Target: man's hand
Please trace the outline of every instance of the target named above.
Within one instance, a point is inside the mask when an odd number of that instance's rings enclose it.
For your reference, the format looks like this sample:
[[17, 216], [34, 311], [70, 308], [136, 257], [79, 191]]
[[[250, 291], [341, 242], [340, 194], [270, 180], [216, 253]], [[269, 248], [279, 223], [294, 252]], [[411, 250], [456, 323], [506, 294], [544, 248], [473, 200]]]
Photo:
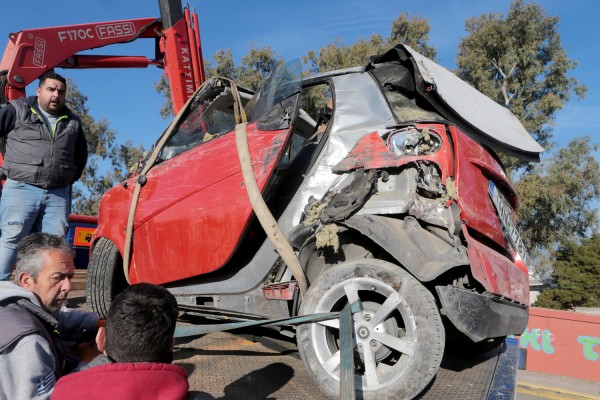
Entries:
[[96, 344], [94, 340], [90, 341], [79, 343], [74, 346], [69, 348], [69, 353], [80, 362], [88, 363], [101, 353], [98, 349]]
[[65, 362], [63, 366], [63, 373], [67, 374], [78, 371], [84, 366], [89, 363], [97, 356], [101, 354], [97, 347], [96, 343], [93, 341], [85, 341], [83, 342], [64, 342], [66, 351]]

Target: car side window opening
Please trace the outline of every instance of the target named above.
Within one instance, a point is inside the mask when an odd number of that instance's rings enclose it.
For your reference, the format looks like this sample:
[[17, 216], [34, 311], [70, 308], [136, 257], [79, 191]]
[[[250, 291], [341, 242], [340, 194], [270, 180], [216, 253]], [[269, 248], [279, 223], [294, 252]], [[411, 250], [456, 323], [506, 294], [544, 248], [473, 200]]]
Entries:
[[291, 144], [288, 150], [289, 161], [292, 162], [302, 150], [306, 153], [308, 150], [304, 149], [309, 142], [318, 142], [320, 136], [327, 129], [332, 113], [333, 104], [331, 88], [326, 82], [321, 84], [303, 88], [301, 99], [301, 110], [296, 122]]
[[168, 160], [188, 150], [222, 135], [229, 132], [233, 131], [235, 127], [235, 116], [233, 110], [233, 97], [229, 87], [225, 86], [211, 85], [207, 89], [198, 94], [197, 98], [190, 106], [185, 116], [166, 143], [162, 150], [159, 158], [162, 160]]
[[319, 85], [301, 89], [301, 107], [298, 116], [294, 122], [294, 127], [290, 141], [284, 155], [278, 165], [274, 185], [278, 189], [272, 190], [275, 214], [282, 212], [298, 189], [314, 157], [317, 146], [327, 127], [327, 122], [319, 115], [324, 109], [333, 107], [331, 89], [327, 82]]

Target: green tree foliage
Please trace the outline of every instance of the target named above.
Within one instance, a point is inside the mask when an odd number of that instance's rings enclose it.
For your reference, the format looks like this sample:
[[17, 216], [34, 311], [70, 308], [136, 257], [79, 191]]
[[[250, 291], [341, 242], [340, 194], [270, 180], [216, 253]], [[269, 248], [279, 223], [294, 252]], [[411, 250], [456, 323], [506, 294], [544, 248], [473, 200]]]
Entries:
[[110, 155], [106, 159], [110, 166], [107, 168], [100, 168], [98, 157], [91, 157], [80, 181], [81, 188], [76, 187], [74, 191], [75, 204], [74, 205], [74, 212], [78, 214], [89, 215], [97, 215], [100, 200], [103, 194], [124, 179], [129, 171], [135, 168], [145, 154], [143, 146], [137, 147], [130, 141], [126, 141], [124, 144], [114, 145], [111, 149]]
[[587, 89], [574, 78], [569, 76], [569, 71], [576, 67], [577, 62], [568, 58], [557, 31], [559, 17], [548, 17], [538, 4], [526, 4], [521, 0], [514, 0], [507, 15], [490, 14], [470, 19], [466, 22], [467, 36], [461, 40], [456, 60], [458, 67], [458, 75], [486, 95], [508, 108], [520, 119], [524, 126], [543, 147], [549, 146], [552, 135], [552, 125], [556, 112], [564, 107], [574, 93], [581, 99]]
[[[435, 58], [437, 52], [433, 47], [428, 45], [430, 26], [427, 19], [417, 17], [411, 18], [405, 13], [397, 17], [392, 24], [389, 38], [384, 38], [380, 35], [372, 35], [368, 40], [360, 39], [351, 45], [345, 45], [338, 39], [316, 52], [312, 50], [302, 58], [310, 73], [324, 72], [337, 69], [363, 65], [371, 56], [383, 53], [398, 43], [404, 43], [430, 58]], [[258, 90], [263, 79], [273, 70], [275, 66], [283, 62], [282, 57], [269, 46], [258, 48], [252, 44], [247, 54], [242, 57], [240, 65], [236, 66], [230, 49], [218, 50], [213, 57], [214, 64], [205, 60], [206, 77], [220, 76], [232, 79], [239, 85], [252, 90]], [[161, 117], [168, 118], [172, 113], [172, 105], [168, 81], [163, 76], [154, 87], [158, 93], [164, 94], [165, 102], [161, 110]], [[322, 104], [327, 93], [314, 90], [303, 103], [309, 108], [314, 104]]]
[[558, 309], [570, 309], [574, 307], [600, 307], [600, 234], [594, 234], [591, 238], [582, 240], [580, 244], [572, 241], [566, 242], [557, 252], [553, 275], [556, 285], [555, 287], [542, 292], [535, 303], [535, 306]]
[[[569, 74], [578, 63], [568, 58], [557, 30], [559, 18], [547, 16], [540, 5], [514, 0], [506, 16], [491, 13], [466, 21], [467, 36], [461, 40], [457, 57], [458, 75], [488, 96], [511, 110], [540, 144], [546, 147], [552, 147], [552, 130], [556, 113], [575, 95], [582, 99], [587, 89]], [[533, 168], [514, 158], [502, 157], [507, 169], [519, 178], [514, 187], [519, 197], [518, 224], [522, 236], [530, 251], [530, 261], [537, 271], [553, 271], [552, 276], [558, 284], [558, 288], [542, 293], [538, 301], [539, 306], [558, 308], [582, 305], [598, 304], [598, 291], [591, 297], [583, 287], [589, 286], [590, 270], [595, 270], [597, 288], [598, 262], [598, 242], [595, 242], [595, 263], [577, 259], [575, 242], [581, 242], [584, 247], [591, 243], [588, 238], [597, 232], [599, 220], [596, 206], [600, 193], [600, 166], [593, 154], [598, 148], [587, 136], [575, 139]]]
[[[143, 147], [137, 148], [130, 142], [120, 145], [115, 142], [115, 132], [109, 128], [109, 123], [104, 119], [97, 121], [90, 115], [89, 110], [86, 106], [87, 96], [81, 93], [75, 84], [70, 79], [68, 83], [67, 104], [70, 109], [81, 118], [88, 145], [89, 156], [87, 165], [79, 182], [75, 184], [73, 192], [73, 212], [85, 215], [97, 215], [99, 202], [102, 194], [123, 179], [128, 168], [138, 161], [144, 151]], [[111, 167], [105, 168], [100, 167], [107, 164]]]
[[242, 59], [242, 64], [235, 69], [234, 79], [238, 85], [249, 89], [255, 91], [259, 89], [263, 79], [267, 77], [276, 66], [284, 62], [282, 57], [274, 52], [270, 46], [266, 46], [261, 48], [256, 48], [252, 45], [249, 51]]
[[428, 45], [430, 26], [428, 19], [416, 17], [409, 19], [408, 14], [404, 13], [397, 17], [392, 23], [390, 37], [384, 38], [380, 35], [371, 35], [368, 41], [361, 38], [349, 46], [344, 44], [337, 38], [330, 44], [322, 48], [317, 52], [312, 50], [302, 59], [311, 73], [325, 72], [338, 69], [364, 65], [372, 56], [380, 54], [401, 43], [408, 45], [425, 56], [435, 59], [436, 51], [434, 47]]
[[90, 115], [89, 110], [86, 105], [88, 98], [84, 94], [80, 92], [78, 88], [71, 79], [68, 79], [67, 86], [67, 106], [77, 115], [81, 118], [86, 137], [88, 144], [88, 150], [90, 155], [105, 158], [108, 154], [115, 139], [115, 135], [113, 131], [108, 128], [108, 121], [104, 120], [97, 121]]
[[165, 99], [165, 100], [160, 110], [160, 114], [163, 119], [167, 119], [173, 115], [173, 107], [170, 86], [168, 81], [163, 74], [158, 81], [154, 86], [157, 93], [161, 94], [162, 93]]
[[216, 64], [214, 68], [210, 68], [210, 63], [207, 73], [208, 77], [216, 76], [225, 77], [233, 79], [235, 75], [235, 64], [233, 60], [233, 56], [230, 49], [224, 50], [220, 49], [214, 54], [213, 59]]
[[532, 172], [522, 176], [515, 185], [520, 201], [520, 207], [518, 211], [518, 224], [524, 240], [532, 251], [551, 251], [559, 244], [575, 238], [585, 238], [597, 230], [599, 221], [597, 210], [593, 207], [600, 197], [600, 165], [592, 153], [598, 149], [598, 145], [590, 143], [590, 137], [580, 137], [572, 140], [567, 147], [561, 149], [548, 159], [534, 168]]
[[398, 44], [406, 44], [428, 58], [435, 60], [437, 53], [436, 49], [428, 44], [429, 37], [430, 25], [427, 19], [416, 17], [409, 19], [408, 13], [402, 14], [393, 21], [391, 30], [391, 34], [387, 42], [387, 46], [392, 47]]
[[351, 45], [345, 45], [337, 38], [330, 44], [320, 49], [318, 54], [312, 50], [308, 52], [307, 56], [303, 57], [303, 62], [308, 65], [308, 68], [311, 73], [325, 72], [345, 68], [364, 65], [370, 56], [382, 53], [386, 48], [384, 41], [380, 35], [372, 35], [368, 42], [363, 39], [359, 39]]

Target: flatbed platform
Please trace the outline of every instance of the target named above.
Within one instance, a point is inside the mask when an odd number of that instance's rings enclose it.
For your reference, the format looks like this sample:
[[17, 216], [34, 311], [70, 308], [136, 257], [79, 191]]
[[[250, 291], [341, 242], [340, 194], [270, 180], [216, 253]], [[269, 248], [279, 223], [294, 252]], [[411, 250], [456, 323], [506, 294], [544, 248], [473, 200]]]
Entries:
[[[328, 398], [319, 389], [305, 370], [294, 342], [282, 339], [280, 335], [255, 337], [252, 332], [239, 332], [233, 333], [215, 333], [196, 338], [178, 339], [175, 347], [174, 362], [186, 369], [189, 374], [190, 389], [196, 397], [190, 397], [197, 400], [224, 399], [245, 399], [249, 400], [280, 399], [319, 400]], [[455, 349], [460, 354], [443, 359], [442, 367], [432, 385], [421, 395], [420, 399], [481, 399], [484, 378], [475, 375], [490, 373], [492, 368], [498, 369], [497, 361], [502, 361], [496, 356], [483, 356], [483, 365], [474, 366], [468, 357], [460, 357], [461, 349]], [[530, 400], [548, 399], [583, 400], [600, 399], [600, 383], [530, 371], [518, 370], [518, 398]], [[85, 303], [85, 292], [81, 290], [70, 293], [69, 307], [77, 309], [90, 310]], [[508, 399], [508, 397], [497, 396], [489, 399]], [[460, 384], [456, 378], [457, 374], [461, 376]], [[444, 393], [453, 393], [444, 398]], [[492, 380], [490, 386], [498, 383]]]
[[[263, 336], [265, 331], [240, 330], [235, 333], [215, 333], [196, 338], [180, 338], [176, 340], [175, 362], [188, 370], [191, 386], [206, 398], [247, 399], [330, 399], [321, 392], [304, 368], [295, 344], [293, 340], [282, 340], [277, 332]], [[504, 343], [476, 356], [467, 356], [458, 349], [447, 353], [433, 382], [417, 399], [511, 399], [512, 392], [516, 390], [516, 361], [512, 367], [512, 381], [507, 387], [505, 382], [498, 381], [500, 366], [506, 360], [513, 362], [518, 352], [516, 340], [511, 347]]]

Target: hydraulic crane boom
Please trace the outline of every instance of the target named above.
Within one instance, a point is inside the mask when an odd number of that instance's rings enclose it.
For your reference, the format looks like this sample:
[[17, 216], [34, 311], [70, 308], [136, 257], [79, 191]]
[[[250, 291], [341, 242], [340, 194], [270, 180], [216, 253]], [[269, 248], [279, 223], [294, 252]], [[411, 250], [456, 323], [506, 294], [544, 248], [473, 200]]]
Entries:
[[[26, 96], [26, 87], [44, 73], [55, 68], [146, 68], [151, 65], [163, 68], [164, 74], [170, 85], [173, 110], [176, 115], [189, 98], [204, 81], [203, 62], [197, 12], [190, 13], [189, 7], [182, 8], [181, 0], [158, 0], [161, 18], [143, 18], [24, 30], [11, 34], [0, 62], [0, 107], [11, 100]], [[76, 251], [76, 266], [86, 267], [91, 236], [97, 222], [97, 218], [84, 216], [71, 215], [67, 239]], [[155, 53], [153, 58], [142, 56], [122, 56], [78, 54], [79, 52], [115, 44], [132, 42], [139, 39], [155, 39]], [[4, 138], [0, 142], [0, 168], [3, 164]]]
[[[11, 34], [0, 64], [0, 104], [25, 96], [25, 87], [45, 72], [54, 68], [144, 68], [154, 65], [164, 69], [164, 73], [170, 84], [174, 114], [178, 112], [187, 100], [204, 81], [203, 63], [198, 24], [197, 12], [190, 13], [188, 5], [183, 9], [180, 0], [159, 0], [161, 18], [144, 18], [25, 30]], [[127, 43], [142, 38], [150, 38], [156, 41], [154, 58], [138, 56], [84, 55], [77, 52], [122, 43]]]

